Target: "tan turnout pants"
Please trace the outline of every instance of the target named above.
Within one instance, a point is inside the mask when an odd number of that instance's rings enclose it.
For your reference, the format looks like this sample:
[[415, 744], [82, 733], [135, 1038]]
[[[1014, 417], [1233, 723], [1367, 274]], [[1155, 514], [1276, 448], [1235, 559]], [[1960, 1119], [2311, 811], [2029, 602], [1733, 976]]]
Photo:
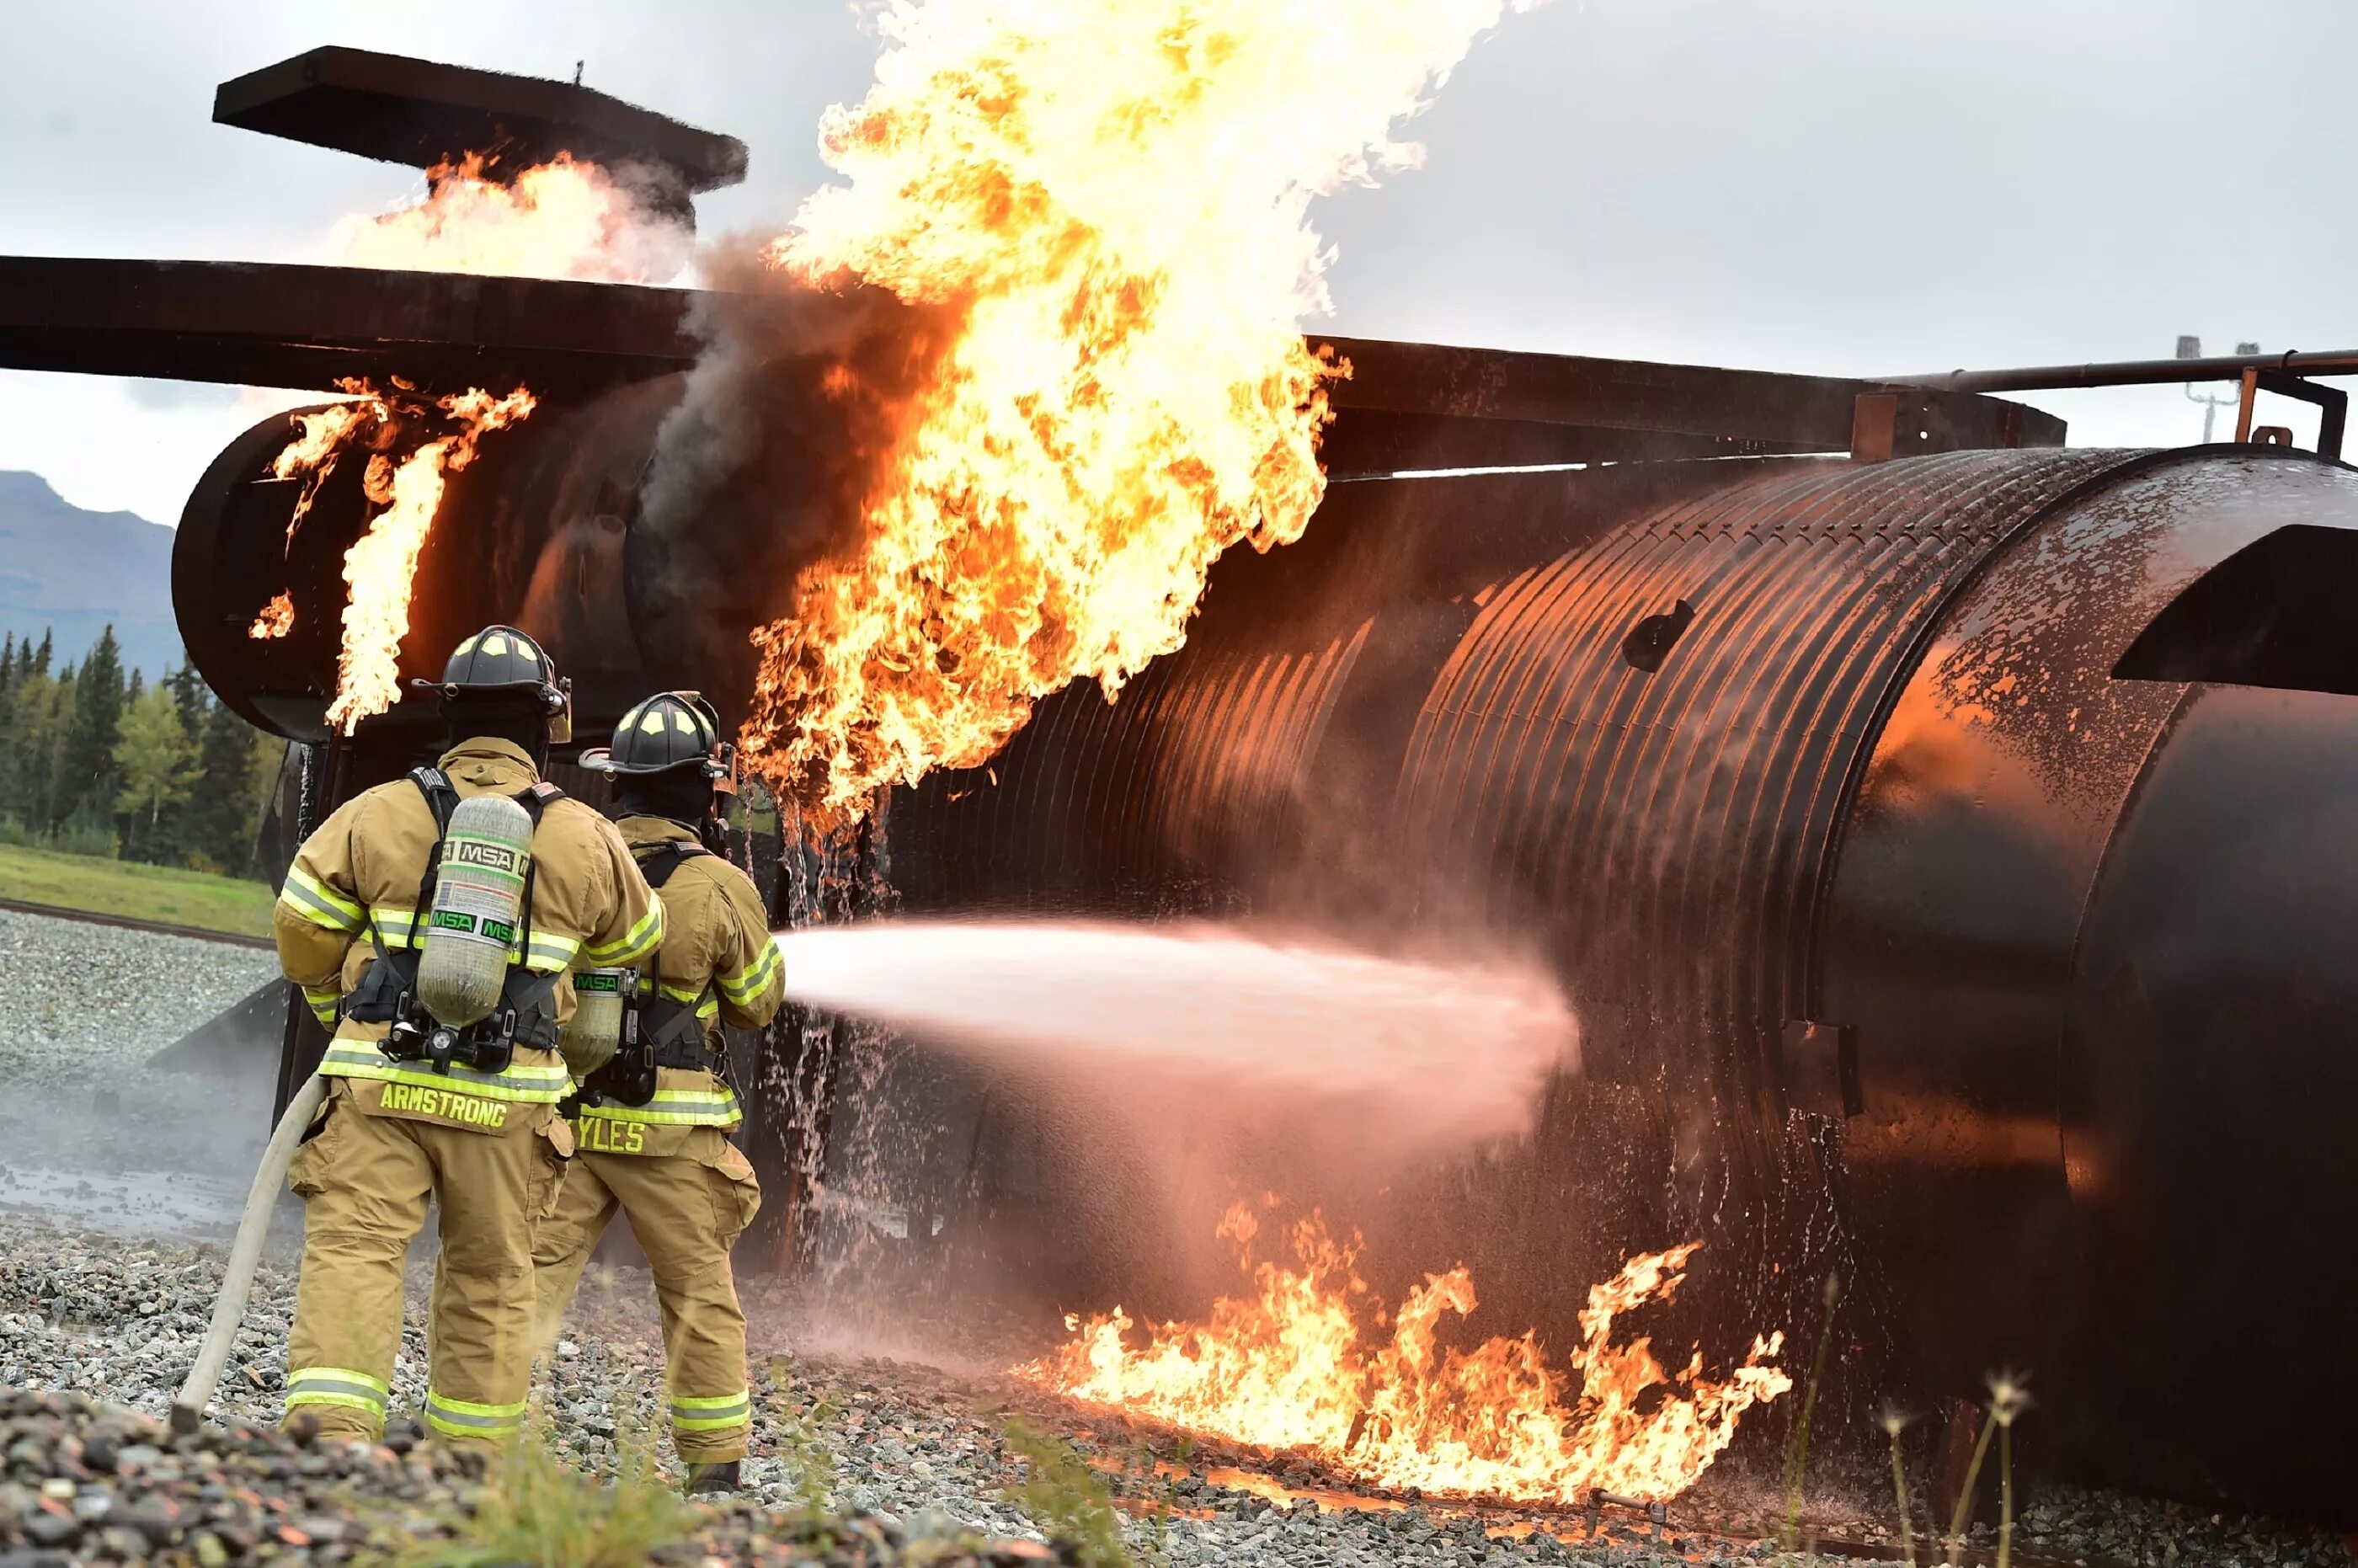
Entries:
[[353, 1099], [375, 1087], [333, 1082], [319, 1130], [298, 1151], [289, 1171], [289, 1186], [306, 1200], [305, 1244], [287, 1360], [287, 1428], [308, 1420], [326, 1437], [373, 1439], [382, 1433], [402, 1329], [406, 1254], [433, 1203], [439, 1205], [440, 1259], [432, 1309], [427, 1424], [435, 1436], [450, 1441], [497, 1441], [514, 1434], [525, 1414], [535, 1348], [531, 1241], [534, 1225], [552, 1210], [565, 1173], [571, 1131], [551, 1105], [510, 1103], [498, 1130], [487, 1130], [365, 1111]]
[[577, 1155], [552, 1218], [538, 1230], [533, 1249], [535, 1292], [543, 1345], [553, 1344], [592, 1250], [618, 1209], [626, 1214], [651, 1266], [661, 1311], [666, 1357], [670, 1419], [676, 1449], [683, 1464], [715, 1464], [741, 1459], [746, 1454], [751, 1415], [745, 1322], [733, 1283], [729, 1249], [759, 1209], [759, 1190], [750, 1165], [718, 1128], [691, 1128], [675, 1153], [635, 1155], [583, 1152]]

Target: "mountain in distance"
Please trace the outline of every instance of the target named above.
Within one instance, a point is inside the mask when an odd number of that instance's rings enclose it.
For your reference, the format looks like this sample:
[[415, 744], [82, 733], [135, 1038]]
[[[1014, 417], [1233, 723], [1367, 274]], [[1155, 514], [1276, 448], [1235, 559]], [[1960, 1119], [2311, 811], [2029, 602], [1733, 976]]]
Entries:
[[55, 665], [80, 661], [110, 622], [114, 625], [126, 668], [138, 667], [153, 681], [180, 663], [183, 655], [169, 589], [173, 530], [127, 512], [91, 512], [67, 503], [41, 476], [27, 471], [0, 471], [0, 631], [38, 643], [46, 629], [55, 631]]

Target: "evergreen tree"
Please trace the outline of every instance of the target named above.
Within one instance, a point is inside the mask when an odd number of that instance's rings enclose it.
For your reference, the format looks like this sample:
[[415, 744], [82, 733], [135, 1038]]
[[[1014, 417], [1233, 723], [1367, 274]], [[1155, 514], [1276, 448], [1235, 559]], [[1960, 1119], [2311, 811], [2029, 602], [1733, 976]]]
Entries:
[[210, 694], [197, 675], [190, 660], [168, 676], [164, 683], [172, 692], [186, 728], [192, 738], [200, 732], [205, 710], [211, 706]]
[[[168, 806], [147, 837], [146, 856], [161, 863], [191, 864], [206, 851], [198, 817], [209, 783], [200, 771], [191, 789], [181, 800]], [[181, 724], [186, 746], [193, 767], [200, 757], [208, 719], [214, 705], [189, 662], [167, 675], [159, 688], [169, 692]]]
[[55, 826], [53, 810], [62, 733], [70, 701], [70, 684], [52, 679], [38, 670], [19, 683], [16, 692], [12, 757], [16, 813], [27, 834], [45, 838]]
[[159, 831], [166, 809], [187, 799], [195, 778], [196, 759], [173, 695], [166, 688], [143, 689], [135, 676], [134, 688], [136, 692], [123, 718], [111, 759], [122, 782], [114, 806], [126, 816], [124, 837], [126, 851], [138, 859], [168, 863], [172, 856]]
[[185, 847], [189, 863], [241, 875], [250, 865], [258, 806], [252, 756], [257, 733], [227, 705], [216, 702], [209, 704], [197, 752], [197, 781], [184, 813]]
[[75, 674], [72, 719], [61, 754], [56, 812], [61, 825], [69, 821], [85, 841], [101, 833], [112, 836], [117, 784], [114, 753], [126, 701], [119, 646], [109, 625]]
[[[18, 686], [17, 667], [18, 647], [14, 633], [10, 632], [0, 644], [0, 736], [11, 737], [12, 746], [19, 744], [16, 721], [16, 697]], [[14, 750], [0, 755], [0, 824], [16, 823], [21, 827], [21, 812], [16, 800], [16, 770]]]
[[31, 665], [32, 673], [43, 676], [49, 675], [52, 660], [53, 633], [47, 628], [38, 648], [38, 656]]

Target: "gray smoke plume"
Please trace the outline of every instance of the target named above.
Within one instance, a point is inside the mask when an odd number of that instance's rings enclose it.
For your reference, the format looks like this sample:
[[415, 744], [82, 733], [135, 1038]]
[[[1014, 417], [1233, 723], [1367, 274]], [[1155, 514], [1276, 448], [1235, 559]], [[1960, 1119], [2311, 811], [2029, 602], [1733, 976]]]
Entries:
[[728, 715], [741, 713], [751, 692], [756, 655], [746, 639], [752, 629], [793, 612], [793, 585], [804, 567], [856, 547], [868, 502], [888, 472], [914, 398], [953, 337], [957, 311], [908, 307], [888, 294], [850, 284], [821, 289], [764, 265], [757, 243], [741, 236], [708, 249], [701, 262], [708, 285], [688, 319], [705, 349], [658, 434], [631, 535], [631, 572], [647, 586], [640, 643], [677, 667], [656, 672], [662, 678], [685, 680], [695, 670]]

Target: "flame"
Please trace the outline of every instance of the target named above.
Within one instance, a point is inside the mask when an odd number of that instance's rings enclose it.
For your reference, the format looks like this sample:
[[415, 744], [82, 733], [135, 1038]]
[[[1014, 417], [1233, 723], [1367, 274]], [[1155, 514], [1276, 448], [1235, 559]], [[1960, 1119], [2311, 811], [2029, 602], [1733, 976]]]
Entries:
[[[362, 486], [368, 504], [379, 509], [346, 554], [342, 574], [350, 593], [342, 616], [338, 691], [326, 717], [349, 735], [361, 719], [387, 709], [399, 698], [398, 649], [408, 630], [410, 587], [449, 475], [471, 464], [483, 434], [520, 422], [533, 411], [536, 399], [524, 387], [498, 398], [479, 388], [427, 401], [396, 380], [391, 392], [348, 382], [355, 400], [292, 419], [298, 432], [272, 463], [275, 477], [305, 481], [289, 528], [290, 538], [342, 453], [364, 445], [370, 448]], [[400, 451], [405, 431], [438, 415], [457, 427]], [[288, 596], [282, 594], [248, 634], [265, 637], [264, 623]]]
[[1792, 1380], [1772, 1362], [1783, 1348], [1781, 1333], [1756, 1339], [1745, 1362], [1719, 1381], [1704, 1378], [1699, 1351], [1673, 1374], [1656, 1358], [1647, 1336], [1614, 1343], [1615, 1320], [1644, 1304], [1671, 1300], [1699, 1242], [1628, 1259], [1615, 1278], [1593, 1288], [1579, 1316], [1584, 1342], [1568, 1355], [1569, 1378], [1552, 1371], [1533, 1335], [1494, 1338], [1468, 1351], [1437, 1345], [1444, 1316], [1470, 1314], [1477, 1300], [1466, 1267], [1426, 1277], [1390, 1316], [1388, 1339], [1371, 1340], [1362, 1323], [1385, 1324], [1384, 1311], [1355, 1271], [1359, 1244], [1336, 1242], [1315, 1214], [1290, 1227], [1295, 1268], [1267, 1260], [1252, 1268], [1249, 1249], [1260, 1222], [1240, 1202], [1220, 1226], [1253, 1278], [1254, 1294], [1215, 1302], [1206, 1322], [1140, 1328], [1122, 1310], [1065, 1324], [1076, 1336], [1053, 1356], [1014, 1369], [1014, 1375], [1074, 1399], [1121, 1406], [1144, 1416], [1260, 1448], [1306, 1451], [1336, 1472], [1383, 1487], [1574, 1506], [1591, 1488], [1664, 1501], [1688, 1489], [1732, 1439], [1742, 1412], [1789, 1391]]
[[[292, 416], [297, 433], [271, 463], [273, 477], [304, 481], [286, 531], [290, 544], [345, 451], [369, 449], [362, 492], [378, 512], [346, 556], [343, 576], [352, 591], [343, 616], [338, 690], [328, 719], [345, 731], [398, 700], [398, 648], [407, 631], [409, 589], [448, 475], [470, 465], [481, 435], [527, 417], [536, 400], [522, 387], [501, 399], [477, 388], [429, 403], [396, 377], [388, 390], [346, 381], [350, 401]], [[659, 280], [676, 272], [687, 254], [690, 230], [683, 221], [656, 211], [646, 189], [568, 153], [509, 176], [477, 152], [427, 169], [426, 197], [408, 207], [373, 218], [348, 218], [334, 229], [329, 246], [345, 265], [632, 282]], [[291, 592], [280, 592], [247, 629], [255, 641], [285, 637], [296, 620]], [[401, 429], [438, 412], [458, 428], [395, 455]]]
[[893, 0], [879, 22], [889, 45], [866, 101], [828, 114], [822, 148], [847, 183], [815, 194], [768, 254], [773, 265], [825, 287], [858, 281], [961, 317], [866, 505], [857, 557], [819, 562], [796, 579], [795, 614], [755, 632], [763, 663], [743, 745], [748, 760], [825, 818], [857, 816], [876, 786], [985, 760], [1024, 721], [1033, 698], [1087, 676], [1112, 696], [1145, 662], [1179, 646], [1213, 560], [1240, 540], [1263, 550], [1299, 537], [1325, 489], [1314, 449], [1338, 366], [1304, 348], [1298, 320], [1326, 309], [1326, 249], [1306, 218], [1312, 196], [1416, 160], [1390, 133], [1500, 15], [1503, 0], [1406, 0], [1338, 7], [1325, 0], [1054, 0], [1017, 8], [990, 0]]
[[425, 197], [412, 205], [379, 216], [346, 218], [331, 232], [328, 246], [343, 265], [632, 283], [661, 282], [676, 275], [689, 256], [693, 233], [687, 222], [658, 211], [649, 191], [602, 168], [566, 154], [509, 176], [471, 151], [455, 163], [446, 159], [427, 170]]
[[248, 636], [255, 640], [267, 640], [284, 637], [292, 630], [295, 613], [290, 591], [281, 591], [269, 602], [249, 628]]

